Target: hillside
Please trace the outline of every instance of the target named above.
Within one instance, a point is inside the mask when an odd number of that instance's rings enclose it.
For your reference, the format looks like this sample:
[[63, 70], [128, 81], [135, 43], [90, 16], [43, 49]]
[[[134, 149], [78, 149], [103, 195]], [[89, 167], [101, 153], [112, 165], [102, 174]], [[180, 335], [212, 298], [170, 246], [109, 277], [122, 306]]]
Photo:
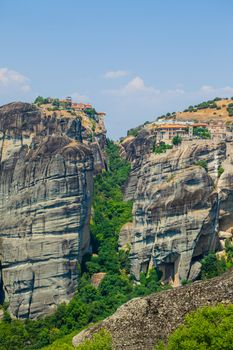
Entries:
[[204, 282], [197, 282], [190, 285], [159, 293], [153, 294], [144, 298], [133, 299], [121, 307], [111, 316], [99, 324], [91, 327], [73, 338], [73, 344], [76, 346], [81, 343], [84, 339], [88, 338], [103, 328], [109, 331], [112, 336], [113, 342], [113, 348], [116, 350], [152, 350], [157, 343], [161, 340], [166, 340], [173, 330], [177, 328], [183, 321], [186, 314], [197, 309], [199, 307], [207, 305], [215, 305], [219, 303], [226, 304], [233, 304], [233, 270], [221, 276]]
[[128, 130], [126, 138], [122, 138], [120, 141], [127, 140], [132, 136], [137, 136], [141, 130], [150, 131], [156, 129], [160, 125], [164, 123], [168, 124], [175, 123], [179, 124], [179, 121], [181, 124], [200, 123], [204, 123], [216, 125], [220, 122], [230, 128], [232, 127], [233, 121], [233, 99], [225, 99], [215, 98], [217, 99], [206, 101], [194, 106], [190, 106], [183, 111], [179, 111], [170, 113], [157, 117], [155, 121], [149, 122], [148, 121], [143, 124], [129, 130]]
[[233, 105], [233, 99], [222, 99], [220, 100], [219, 100], [207, 102], [202, 103], [196, 106], [191, 106], [186, 110], [182, 112], [177, 112], [175, 118], [178, 120], [194, 120], [200, 122], [219, 121], [223, 121], [227, 123], [232, 123], [231, 109]]

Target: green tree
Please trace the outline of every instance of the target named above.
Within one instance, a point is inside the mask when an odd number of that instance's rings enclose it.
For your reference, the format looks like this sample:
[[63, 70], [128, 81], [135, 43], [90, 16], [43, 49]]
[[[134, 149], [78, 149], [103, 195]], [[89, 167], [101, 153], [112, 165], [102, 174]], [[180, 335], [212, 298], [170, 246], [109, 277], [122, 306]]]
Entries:
[[224, 170], [225, 169], [221, 166], [219, 166], [218, 169], [218, 177], [219, 177], [223, 174]]
[[205, 307], [197, 311], [187, 315], [183, 325], [179, 326], [177, 330], [170, 336], [166, 345], [162, 342], [155, 347], [155, 350], [229, 350], [233, 349], [233, 330], [232, 326], [233, 322], [233, 305], [224, 306], [220, 305], [215, 307]]
[[177, 135], [174, 137], [173, 137], [172, 141], [173, 145], [177, 145], [181, 144], [182, 140], [181, 136]]
[[193, 135], [198, 137], [202, 139], [210, 139], [211, 137], [211, 135], [208, 129], [204, 127], [194, 127], [193, 131]]
[[215, 253], [211, 253], [209, 254], [201, 260], [201, 265], [202, 263], [201, 270], [201, 279], [206, 279], [218, 276], [219, 275], [220, 275], [227, 270], [227, 267], [226, 262], [224, 258], [219, 259]]
[[163, 142], [159, 142], [161, 143], [158, 145], [154, 145], [153, 150], [153, 152], [157, 154], [166, 153], [166, 152], [168, 149], [172, 149], [174, 147], [171, 145], [167, 144]]
[[39, 105], [43, 104], [47, 104], [48, 103], [48, 99], [46, 98], [41, 97], [43, 96], [39, 96], [35, 99], [34, 103]]
[[59, 108], [60, 106], [60, 104], [59, 99], [53, 99], [52, 104], [55, 108]]

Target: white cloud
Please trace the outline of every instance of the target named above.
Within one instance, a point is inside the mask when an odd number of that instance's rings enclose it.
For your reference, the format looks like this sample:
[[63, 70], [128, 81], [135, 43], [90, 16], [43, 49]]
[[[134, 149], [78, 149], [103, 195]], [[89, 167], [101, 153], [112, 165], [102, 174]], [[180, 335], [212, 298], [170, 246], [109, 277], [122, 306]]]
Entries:
[[116, 79], [118, 78], [127, 76], [129, 73], [127, 71], [121, 70], [117, 70], [115, 71], [109, 71], [105, 73], [104, 77], [107, 79]]
[[185, 94], [185, 90], [181, 88], [177, 88], [173, 89], [170, 89], [164, 92], [166, 93], [164, 94], [168, 93], [166, 94], [171, 94], [180, 95]]
[[79, 92], [75, 92], [71, 94], [71, 96], [74, 101], [81, 102], [85, 102], [90, 100], [91, 99], [87, 96], [79, 93]]
[[233, 94], [233, 87], [228, 86], [220, 88], [217, 88], [213, 86], [209, 85], [204, 85], [200, 88], [200, 92], [203, 92], [205, 94], [211, 94], [211, 95], [215, 94], [215, 95], [220, 97], [224, 97], [224, 94], [230, 95], [228, 94]]
[[174, 89], [161, 90], [152, 86], [146, 85], [144, 81], [140, 76], [136, 76], [125, 85], [120, 87], [116, 89], [112, 89], [104, 90], [103, 93], [114, 96], [125, 97], [130, 97], [143, 100], [145, 104], [145, 99], [150, 100], [150, 104], [155, 104], [159, 102], [164, 102], [168, 99], [172, 98], [173, 102], [175, 98], [180, 100], [178, 101], [182, 101], [193, 99], [194, 101], [199, 100], [203, 100], [207, 98], [222, 97], [229, 96], [227, 97], [233, 96], [233, 87], [228, 86], [217, 88], [211, 85], [206, 84], [202, 86], [196, 90], [192, 90], [186, 91], [182, 84], [176, 85]]
[[0, 68], [0, 87], [3, 88], [16, 88], [16, 89], [26, 93], [27, 92], [29, 92], [31, 90], [30, 81], [27, 77], [20, 73], [16, 71], [8, 69], [9, 68]]
[[215, 89], [211, 86], [209, 85], [203, 85], [200, 89], [200, 91], [207, 92], [214, 92]]
[[141, 77], [137, 76], [130, 81], [125, 85], [119, 88], [120, 89], [105, 90], [104, 93], [112, 95], [121, 96], [128, 96], [138, 94], [140, 94], [144, 96], [147, 95], [156, 95], [160, 94], [160, 90], [153, 88], [155, 87], [146, 86], [143, 79]]

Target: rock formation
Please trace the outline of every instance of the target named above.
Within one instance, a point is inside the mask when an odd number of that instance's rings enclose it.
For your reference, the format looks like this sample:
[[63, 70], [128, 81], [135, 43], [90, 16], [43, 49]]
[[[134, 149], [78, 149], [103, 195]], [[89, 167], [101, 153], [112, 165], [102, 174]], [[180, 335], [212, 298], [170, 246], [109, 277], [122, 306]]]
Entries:
[[[202, 140], [184, 141], [182, 145], [169, 150], [162, 154], [156, 154], [152, 151], [154, 135], [143, 129], [137, 137], [130, 136], [121, 143], [122, 153], [132, 164], [132, 170], [125, 191], [125, 199], [133, 201], [133, 223], [125, 225], [122, 229], [119, 240], [120, 247], [130, 246], [131, 271], [138, 280], [141, 272], [147, 272], [153, 265], [163, 272], [163, 279], [175, 285], [180, 285], [182, 280], [195, 280], [200, 270], [200, 261], [204, 254], [219, 247], [218, 231], [229, 231], [233, 226], [232, 185], [233, 176], [232, 145], [222, 141]], [[218, 169], [222, 164], [224, 172], [219, 179]]]
[[73, 338], [73, 345], [76, 346], [86, 339], [91, 338], [93, 334], [103, 328], [110, 332], [112, 336], [114, 350], [152, 350], [157, 343], [161, 340], [166, 341], [168, 337], [183, 321], [186, 314], [196, 310], [197, 308], [205, 306], [213, 306], [221, 303], [226, 305], [233, 303], [233, 270], [219, 277], [203, 282], [194, 282], [193, 284], [158, 293], [153, 294], [147, 297], [134, 299], [121, 306], [114, 314], [102, 322], [83, 331]]
[[[56, 305], [71, 298], [77, 284], [78, 274], [78, 267], [83, 255], [89, 248], [89, 222], [92, 190], [93, 186], [93, 171], [98, 172], [104, 165], [103, 149], [105, 140], [105, 130], [102, 122], [89, 120], [87, 115], [68, 114], [63, 116], [57, 112], [45, 112], [33, 105], [22, 103], [13, 103], [0, 108], [0, 302], [9, 301], [11, 315], [22, 318], [33, 318], [52, 312]], [[99, 128], [97, 132], [93, 132], [93, 124]]]

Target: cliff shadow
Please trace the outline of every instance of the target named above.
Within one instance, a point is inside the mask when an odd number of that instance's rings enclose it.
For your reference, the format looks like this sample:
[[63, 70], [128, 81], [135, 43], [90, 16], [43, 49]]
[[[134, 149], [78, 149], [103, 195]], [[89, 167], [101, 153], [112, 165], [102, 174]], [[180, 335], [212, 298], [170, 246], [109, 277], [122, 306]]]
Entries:
[[4, 305], [3, 304], [5, 300], [5, 295], [3, 283], [2, 276], [2, 266], [0, 261], [0, 305]]

